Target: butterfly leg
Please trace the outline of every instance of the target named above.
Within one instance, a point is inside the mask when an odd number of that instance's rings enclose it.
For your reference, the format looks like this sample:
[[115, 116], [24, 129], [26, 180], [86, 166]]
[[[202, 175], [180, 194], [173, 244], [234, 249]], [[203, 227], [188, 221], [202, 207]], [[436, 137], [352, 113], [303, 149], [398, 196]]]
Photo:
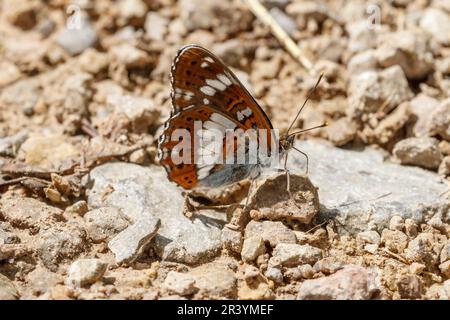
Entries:
[[287, 152], [285, 156], [284, 167], [284, 171], [286, 175], [286, 188], [289, 195], [292, 200], [293, 198], [293, 196], [290, 189], [290, 176], [289, 171], [287, 167], [288, 154]]
[[304, 152], [293, 146], [292, 149], [293, 149], [305, 156], [306, 160], [306, 168], [305, 175], [307, 175], [309, 170], [309, 159], [308, 155]]

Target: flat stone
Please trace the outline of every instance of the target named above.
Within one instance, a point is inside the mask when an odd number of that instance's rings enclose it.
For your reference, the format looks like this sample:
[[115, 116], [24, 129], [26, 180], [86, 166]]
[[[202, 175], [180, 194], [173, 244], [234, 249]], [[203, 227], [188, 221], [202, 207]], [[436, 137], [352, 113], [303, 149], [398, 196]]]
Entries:
[[250, 262], [255, 260], [260, 255], [265, 253], [265, 248], [264, 241], [262, 237], [255, 235], [257, 236], [252, 236], [245, 239], [243, 243], [241, 254], [242, 259], [247, 262]]
[[304, 300], [365, 300], [373, 298], [379, 290], [378, 288], [377, 277], [376, 273], [358, 266], [350, 265], [330, 276], [304, 281], [300, 287], [297, 299]]
[[407, 30], [403, 30], [395, 32], [388, 32], [382, 35], [380, 39], [380, 45], [376, 51], [377, 58], [380, 65], [385, 68], [395, 65], [400, 65], [408, 79], [420, 79], [426, 76], [432, 70], [433, 62], [433, 56], [428, 43], [428, 37], [424, 32], [420, 32]]
[[435, 138], [425, 137], [415, 138], [417, 137], [412, 137], [400, 141], [394, 146], [393, 153], [397, 159], [399, 159], [402, 164], [415, 165], [430, 169], [437, 169], [442, 161], [442, 155], [439, 149], [438, 145], [439, 141]]
[[96, 43], [98, 38], [95, 30], [90, 22], [87, 17], [82, 17], [79, 21], [79, 25], [69, 25], [64, 28], [58, 35], [56, 40], [59, 45], [72, 55], [78, 54], [82, 52]]
[[143, 167], [135, 164], [119, 163], [109, 163], [97, 167], [91, 171], [90, 176], [93, 183], [88, 195], [88, 203], [91, 208], [110, 206], [121, 208], [123, 213], [133, 222], [143, 218], [153, 219], [157, 218], [161, 220], [161, 225], [152, 243], [154, 249], [160, 257], [170, 261], [192, 264], [207, 260], [217, 255], [222, 248], [221, 237], [221, 231], [226, 219], [225, 214], [212, 211], [202, 211], [191, 220], [185, 217], [182, 213], [184, 199], [181, 194], [181, 190], [169, 181], [163, 168], [156, 166]]
[[64, 227], [60, 225], [43, 228], [39, 231], [38, 248], [38, 253], [44, 265], [52, 271], [56, 271], [61, 263], [73, 258], [85, 250], [85, 240], [86, 236], [85, 231], [77, 226], [66, 224]]
[[[383, 153], [368, 147], [363, 150], [355, 151], [336, 148], [318, 139], [295, 143], [298, 148], [309, 155], [309, 176], [313, 184], [318, 187], [319, 196], [321, 203], [321, 214], [330, 217], [334, 217], [345, 226], [340, 232], [349, 232], [354, 235], [366, 230], [375, 230], [379, 232], [388, 227], [391, 217], [397, 214], [405, 219], [410, 218], [419, 223], [428, 220], [437, 212], [443, 212], [443, 222], [448, 221], [446, 200], [441, 195], [449, 189], [442, 179], [436, 174], [419, 168], [402, 166], [394, 163], [383, 162]], [[292, 171], [303, 172], [305, 161], [303, 156], [292, 151], [289, 156], [288, 168]]]
[[308, 225], [319, 210], [319, 200], [316, 187], [311, 182], [308, 177], [302, 175], [290, 174], [290, 190], [292, 194], [292, 199], [286, 189], [287, 182], [286, 175], [282, 173], [262, 179], [258, 183], [258, 187], [254, 189], [250, 195], [249, 208], [258, 209], [250, 211], [250, 215], [253, 219], [260, 220], [264, 219], [273, 220], [295, 220]]
[[119, 208], [115, 207], [106, 207], [102, 208], [96, 209], [90, 211], [85, 214], [84, 218], [86, 225], [85, 229], [86, 229], [89, 238], [90, 238], [95, 242], [100, 242], [105, 240], [109, 240], [117, 234], [125, 229], [129, 224], [126, 218]]
[[198, 289], [195, 285], [195, 280], [193, 276], [187, 273], [183, 273], [172, 271], [170, 271], [167, 275], [164, 281], [163, 286], [169, 293], [176, 294], [183, 296], [190, 295], [198, 291]]
[[278, 258], [282, 266], [293, 267], [304, 264], [308, 264], [312, 265], [322, 258], [322, 250], [316, 248], [309, 245], [289, 244], [283, 243], [279, 243], [274, 249], [273, 253], [273, 257]]
[[433, 98], [422, 93], [419, 94], [410, 101], [410, 109], [412, 113], [417, 119], [413, 127], [413, 132], [416, 137], [427, 136], [430, 134], [431, 128], [431, 120], [433, 112], [439, 107], [439, 102], [437, 99]]
[[221, 298], [228, 298], [235, 299], [237, 296], [237, 280], [235, 274], [225, 266], [219, 263], [214, 262], [201, 265], [188, 273], [195, 279], [196, 286], [199, 288], [198, 294], [203, 297], [214, 299]]
[[444, 11], [440, 10], [436, 8], [427, 8], [420, 21], [420, 27], [428, 33], [437, 41], [441, 44], [445, 46], [450, 44], [450, 18], [449, 14]]
[[438, 107], [434, 110], [431, 116], [431, 122], [430, 126], [431, 130], [431, 134], [437, 134], [447, 141], [450, 141], [450, 99], [445, 99], [447, 100], [442, 101]]
[[80, 259], [72, 263], [68, 271], [68, 276], [67, 281], [70, 286], [78, 288], [84, 287], [90, 285], [94, 283], [102, 277], [105, 272], [108, 264], [98, 259]]
[[407, 235], [402, 232], [398, 230], [393, 231], [388, 229], [384, 229], [381, 236], [381, 241], [385, 246], [388, 249], [396, 253], [403, 253], [404, 250], [408, 244], [408, 239]]
[[42, 224], [60, 220], [62, 216], [63, 212], [61, 209], [48, 205], [44, 202], [28, 197], [22, 197], [18, 198], [13, 195], [15, 194], [5, 193], [0, 200], [0, 214], [12, 225], [19, 228], [23, 228], [35, 230], [39, 230], [39, 228]]
[[357, 238], [356, 236], [357, 240], [362, 241], [366, 243], [373, 244], [378, 244], [381, 242], [381, 238], [379, 234], [375, 231], [372, 231], [368, 230], [370, 231], [365, 231], [358, 233]]
[[27, 275], [27, 281], [30, 285], [32, 289], [32, 293], [38, 296], [47, 293], [50, 289], [58, 284], [62, 284], [64, 282], [64, 278], [60, 275], [56, 273], [50, 271], [46, 268], [38, 265], [34, 270]]
[[415, 275], [406, 275], [401, 278], [397, 283], [397, 288], [402, 299], [418, 299], [421, 297], [421, 293], [422, 287], [421, 285], [420, 278]]
[[128, 263], [134, 261], [155, 235], [160, 225], [160, 220], [153, 217], [146, 217], [139, 220], [113, 238], [108, 244], [109, 249], [115, 254], [116, 263]]
[[247, 239], [254, 237], [261, 237], [264, 242], [269, 243], [271, 247], [275, 247], [280, 243], [296, 243], [297, 239], [294, 231], [287, 227], [282, 222], [264, 221], [259, 221], [251, 220], [247, 225], [245, 231], [245, 237], [244, 244]]

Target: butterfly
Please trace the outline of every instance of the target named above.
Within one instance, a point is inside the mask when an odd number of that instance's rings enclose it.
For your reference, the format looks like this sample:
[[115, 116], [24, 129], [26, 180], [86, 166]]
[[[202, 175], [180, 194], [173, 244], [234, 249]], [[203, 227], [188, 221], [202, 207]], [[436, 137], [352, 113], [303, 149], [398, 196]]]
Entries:
[[[231, 163], [221, 161], [205, 163], [199, 163], [196, 159], [196, 152], [207, 150], [211, 143], [199, 147], [195, 145], [196, 129], [195, 123], [201, 123], [201, 129], [206, 133], [211, 130], [222, 131], [244, 131], [252, 129], [259, 133], [258, 142], [263, 138], [266, 143], [266, 148], [269, 155], [279, 152], [285, 155], [285, 171], [289, 180], [289, 176], [286, 167], [288, 149], [294, 149], [305, 155], [308, 163], [307, 155], [293, 146], [296, 135], [312, 128], [295, 132], [289, 133], [309, 97], [305, 101], [297, 115], [286, 133], [279, 138], [273, 134], [273, 127], [267, 115], [252, 96], [233, 73], [221, 60], [208, 50], [198, 45], [186, 45], [180, 49], [173, 62], [170, 77], [172, 89], [171, 93], [172, 109], [169, 119], [165, 122], [163, 132], [158, 140], [158, 156], [160, 164], [166, 169], [169, 179], [185, 189], [190, 190], [198, 188], [213, 188], [228, 185], [249, 178], [253, 179], [259, 175], [264, 164], [259, 158], [254, 162], [247, 161]], [[174, 154], [181, 152], [176, 148], [180, 141], [172, 138], [178, 130], [184, 130], [188, 133], [187, 140], [187, 148], [183, 150], [183, 158], [189, 160], [180, 163], [174, 160]], [[240, 140], [235, 139], [230, 141], [223, 139], [222, 144], [216, 151], [222, 150], [222, 154], [232, 154], [235, 160]], [[247, 144], [244, 149], [247, 157], [249, 152], [249, 148]], [[321, 75], [314, 88], [320, 83]]]

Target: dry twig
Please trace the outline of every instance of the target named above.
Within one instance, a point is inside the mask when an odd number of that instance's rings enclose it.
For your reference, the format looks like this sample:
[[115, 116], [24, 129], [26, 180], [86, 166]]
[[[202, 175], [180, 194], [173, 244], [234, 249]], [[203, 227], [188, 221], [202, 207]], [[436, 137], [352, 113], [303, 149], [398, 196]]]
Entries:
[[245, 0], [250, 9], [258, 19], [268, 26], [273, 34], [281, 43], [288, 52], [311, 74], [313, 65], [309, 59], [305, 56], [297, 45], [281, 26], [278, 23], [261, 3], [257, 0]]

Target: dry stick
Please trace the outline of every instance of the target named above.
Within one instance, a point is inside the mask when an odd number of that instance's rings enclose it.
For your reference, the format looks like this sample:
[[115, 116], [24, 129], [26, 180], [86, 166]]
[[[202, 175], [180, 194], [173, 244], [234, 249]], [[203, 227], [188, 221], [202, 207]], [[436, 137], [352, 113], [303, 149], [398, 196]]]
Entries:
[[286, 32], [278, 23], [261, 3], [257, 0], [245, 0], [250, 9], [258, 19], [259, 19], [270, 28], [273, 34], [281, 43], [290, 54], [312, 75], [312, 68], [313, 66], [310, 60], [305, 56], [297, 45], [290, 37]]

